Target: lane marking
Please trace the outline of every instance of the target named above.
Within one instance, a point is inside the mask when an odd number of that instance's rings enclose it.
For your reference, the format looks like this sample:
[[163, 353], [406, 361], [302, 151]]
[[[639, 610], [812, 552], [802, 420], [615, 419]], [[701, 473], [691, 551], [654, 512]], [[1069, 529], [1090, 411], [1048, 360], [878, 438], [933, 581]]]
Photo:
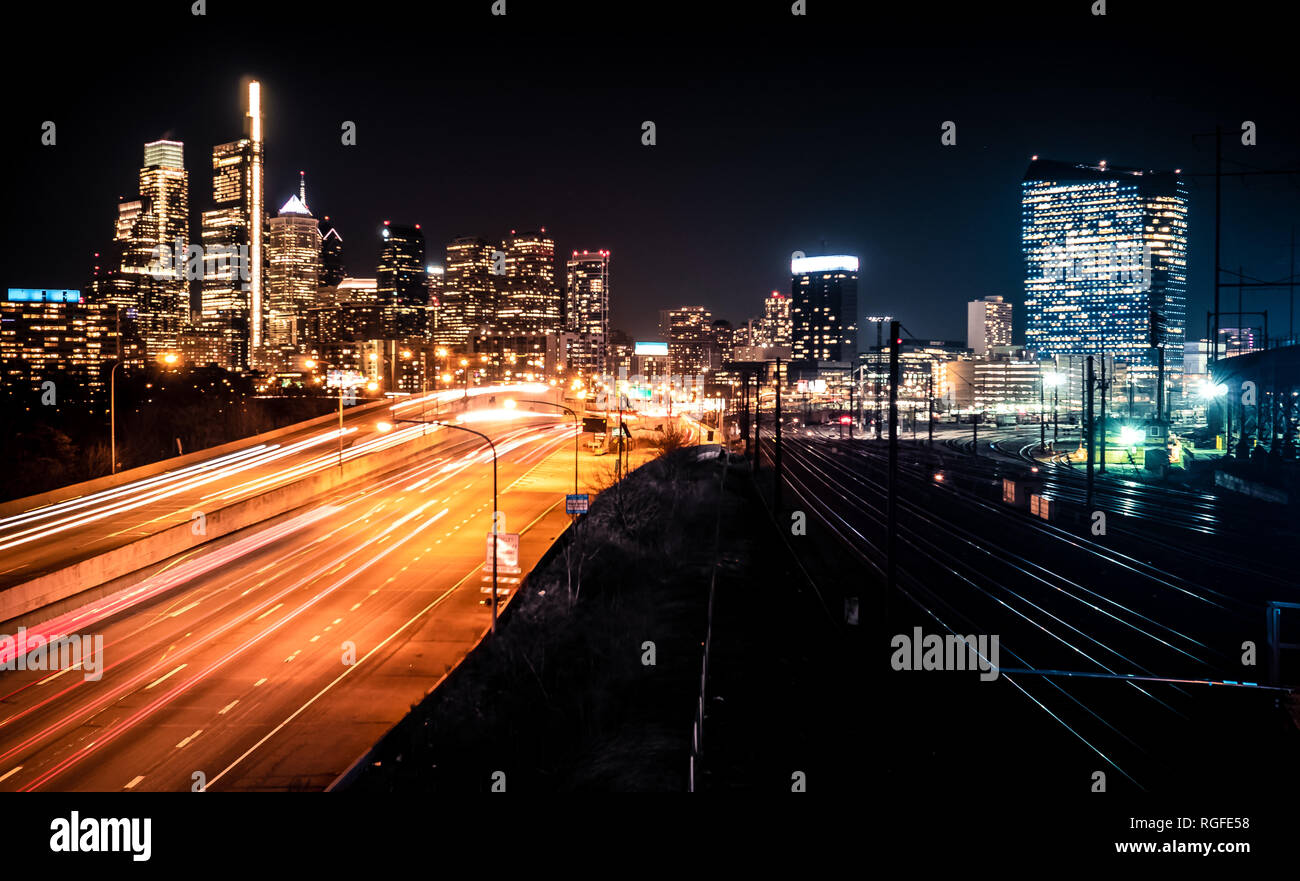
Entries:
[[182, 664], [145, 687], [145, 691], [150, 689], [169, 678], [187, 666], [186, 664]]
[[280, 608], [285, 604], [283, 603], [279, 603], [267, 610], [253, 620], [258, 621]]
[[188, 605], [169, 614], [168, 617], [174, 618], [187, 611], [199, 605], [200, 601], [196, 600]]

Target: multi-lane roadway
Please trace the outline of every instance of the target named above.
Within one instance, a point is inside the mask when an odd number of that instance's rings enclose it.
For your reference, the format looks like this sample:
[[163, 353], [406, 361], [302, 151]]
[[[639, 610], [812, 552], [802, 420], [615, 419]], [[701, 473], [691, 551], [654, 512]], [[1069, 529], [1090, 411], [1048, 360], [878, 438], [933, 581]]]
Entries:
[[[139, 572], [124, 589], [36, 628], [54, 633], [102, 635], [102, 670], [93, 678], [83, 669], [0, 672], [0, 790], [61, 790], [324, 789], [462, 659], [486, 632], [492, 618], [483, 568], [492, 509], [492, 455], [480, 439], [440, 428], [443, 443], [401, 467], [321, 497], [316, 502]], [[280, 443], [276, 450], [254, 449], [204, 470], [164, 475], [155, 483], [80, 501], [32, 521], [3, 523], [0, 540], [14, 543], [35, 523], [47, 534], [17, 547], [36, 561], [45, 547], [86, 539], [85, 529], [123, 531], [160, 516], [181, 516], [194, 497], [238, 498], [291, 478], [293, 469], [319, 467], [338, 437], [320, 429]], [[505, 531], [521, 533], [520, 564], [525, 572], [568, 524], [562, 497], [573, 483], [573, 424], [558, 417], [519, 414], [513, 421], [494, 422], [490, 415], [474, 427], [494, 437]], [[358, 436], [351, 448], [400, 442], [403, 432], [428, 430], [420, 425], [366, 429], [378, 417], [371, 413], [344, 427]], [[109, 512], [81, 528], [66, 521], [81, 511]], [[503, 597], [513, 588], [512, 575], [499, 576]]]

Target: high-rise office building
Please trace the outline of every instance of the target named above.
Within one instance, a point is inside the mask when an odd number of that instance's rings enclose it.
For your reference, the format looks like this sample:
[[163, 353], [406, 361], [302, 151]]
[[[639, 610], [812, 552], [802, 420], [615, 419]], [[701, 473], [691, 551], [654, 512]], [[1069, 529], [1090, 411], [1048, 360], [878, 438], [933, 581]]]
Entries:
[[661, 332], [668, 340], [671, 374], [681, 376], [697, 376], [706, 374], [713, 369], [716, 346], [711, 312], [703, 306], [685, 306], [661, 311]]
[[792, 360], [804, 369], [851, 363], [857, 354], [857, 284], [859, 261], [855, 256], [831, 255], [793, 258], [791, 262], [791, 304], [790, 308]]
[[188, 177], [183, 165], [183, 144], [173, 141], [157, 141], [144, 144], [144, 162], [139, 171], [139, 199], [119, 202], [112, 244], [97, 256], [90, 287], [91, 302], [122, 309], [125, 325], [129, 326], [152, 355], [175, 350], [179, 334], [189, 320], [189, 285], [184, 267], [189, 239], [188, 210]]
[[1111, 167], [1104, 162], [1095, 166], [1034, 159], [1022, 182], [1022, 241], [1025, 264], [1026, 346], [1040, 356], [1107, 355], [1130, 366], [1134, 384], [1154, 392], [1159, 350], [1164, 352], [1166, 384], [1175, 388], [1180, 382], [1186, 322], [1188, 193], [1178, 173]]
[[491, 334], [497, 320], [498, 295], [502, 277], [494, 274], [493, 252], [500, 249], [491, 242], [475, 236], [461, 236], [446, 245], [445, 253], [442, 296], [438, 313], [436, 342], [468, 351], [475, 337]]
[[135, 246], [147, 250], [156, 261], [170, 254], [171, 272], [154, 272], [149, 287], [142, 330], [147, 350], [152, 354], [175, 350], [180, 333], [189, 322], [190, 307], [188, 282], [183, 269], [189, 238], [188, 174], [184, 167], [182, 142], [159, 140], [144, 145], [144, 163], [139, 173], [141, 213], [135, 220]]
[[381, 242], [377, 269], [378, 295], [389, 316], [388, 330], [391, 337], [423, 336], [427, 327], [428, 295], [424, 239], [419, 225], [409, 226], [395, 225], [386, 220], [381, 230]]
[[[117, 357], [116, 309], [104, 303], [87, 302], [79, 290], [11, 289], [0, 305], [0, 394], [34, 405], [58, 406], [70, 402], [85, 404], [103, 399], [108, 379], [108, 363]], [[48, 394], [53, 394], [52, 404], [41, 399]]]
[[302, 325], [309, 308], [316, 304], [321, 255], [318, 225], [306, 204], [305, 183], [300, 172], [299, 194], [291, 197], [269, 222], [267, 243], [268, 261], [267, 281], [268, 343], [278, 348], [299, 346]]
[[[213, 148], [213, 209], [202, 213], [203, 277], [201, 288], [201, 313], [208, 323], [223, 322], [248, 334], [247, 359], [256, 359], [264, 336], [264, 198], [262, 120], [259, 83], [254, 81], [249, 84], [247, 122], [248, 136]], [[233, 369], [247, 368], [246, 362]]]
[[90, 301], [118, 308], [129, 318], [133, 327], [143, 324], [147, 314], [147, 304], [153, 299], [148, 290], [154, 281], [148, 271], [155, 257], [144, 244], [143, 230], [137, 236], [137, 226], [144, 226], [141, 217], [145, 204], [140, 200], [118, 202], [118, 214], [115, 222], [113, 241], [104, 251], [96, 253], [90, 286]]
[[979, 300], [968, 302], [967, 315], [967, 345], [976, 356], [987, 355], [990, 348], [1012, 345], [1012, 304], [1007, 302], [1000, 296], [989, 296]]
[[607, 342], [609, 331], [609, 274], [610, 252], [605, 250], [575, 252], [567, 263], [566, 282], [566, 330], [580, 335], [569, 351], [570, 366], [587, 374], [605, 371], [608, 359]]
[[764, 299], [764, 314], [752, 331], [752, 337], [745, 345], [763, 347], [790, 347], [792, 338], [791, 298], [775, 290]]
[[320, 269], [319, 282], [320, 286], [337, 287], [346, 276], [346, 271], [343, 260], [343, 244], [341, 235], [332, 223], [329, 216], [324, 216], [318, 224], [318, 232], [320, 240]]
[[543, 229], [539, 231], [517, 232], [513, 230], [503, 243], [505, 278], [496, 318], [497, 333], [510, 336], [543, 335], [561, 330], [561, 306], [556, 278], [555, 243]]
[[250, 203], [252, 160], [251, 142], [247, 138], [214, 147], [212, 159], [213, 181], [213, 208], [202, 213], [203, 270], [201, 288], [201, 313], [206, 318], [248, 316], [249, 308], [250, 251]]

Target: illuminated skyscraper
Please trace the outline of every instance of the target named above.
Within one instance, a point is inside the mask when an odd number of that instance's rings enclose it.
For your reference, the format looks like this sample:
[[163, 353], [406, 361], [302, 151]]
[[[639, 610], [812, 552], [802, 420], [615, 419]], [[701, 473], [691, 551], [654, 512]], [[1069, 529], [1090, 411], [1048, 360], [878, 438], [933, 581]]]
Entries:
[[499, 249], [493, 243], [478, 237], [464, 236], [455, 239], [446, 246], [445, 253], [442, 296], [437, 325], [438, 336], [434, 341], [448, 346], [467, 348], [475, 337], [490, 334], [496, 323], [498, 291], [501, 285], [501, 277], [493, 274], [493, 252]]
[[509, 336], [542, 335], [561, 330], [561, 310], [555, 274], [555, 243], [543, 230], [518, 233], [514, 230], [501, 246], [505, 254], [505, 281], [496, 315], [496, 332]]
[[710, 372], [715, 366], [716, 341], [711, 312], [703, 306], [684, 306], [677, 309], [661, 311], [661, 332], [668, 338], [671, 374], [683, 376], [699, 376]]
[[754, 330], [753, 338], [747, 344], [762, 347], [790, 347], [792, 335], [791, 310], [791, 298], [775, 290], [764, 300], [764, 313]]
[[90, 288], [91, 302], [122, 309], [124, 326], [137, 333], [151, 355], [176, 349], [178, 334], [189, 321], [189, 291], [184, 265], [189, 238], [188, 213], [188, 177], [183, 165], [183, 144], [173, 141], [158, 141], [145, 144], [143, 165], [139, 171], [139, 199], [119, 202], [112, 244], [98, 255]]
[[[104, 400], [108, 377], [108, 365], [117, 354], [116, 309], [106, 304], [89, 302], [76, 290], [11, 289], [0, 303], [0, 395], [40, 408], [41, 404], [55, 408], [67, 402], [87, 403]], [[52, 402], [41, 400], [50, 390], [46, 382], [54, 382]]]
[[300, 329], [308, 309], [315, 305], [319, 278], [321, 253], [318, 226], [306, 205], [305, 184], [300, 173], [300, 194], [291, 197], [268, 224], [267, 310], [269, 315], [268, 343], [276, 347], [298, 346], [300, 340]]
[[119, 201], [112, 244], [101, 253], [96, 253], [90, 289], [89, 301], [119, 308], [133, 326], [145, 322], [147, 303], [152, 300], [149, 289], [153, 281], [148, 271], [155, 257], [145, 243], [144, 224], [141, 220], [144, 204], [141, 200]]
[[1025, 265], [1026, 346], [1041, 356], [1106, 354], [1131, 367], [1135, 384], [1154, 392], [1158, 348], [1164, 350], [1167, 385], [1178, 385], [1185, 337], [1187, 272], [1187, 190], [1177, 173], [1086, 165], [1036, 159], [1028, 168], [1022, 184], [1022, 241]]
[[189, 285], [183, 268], [189, 236], [188, 174], [184, 168], [182, 142], [162, 140], [144, 144], [144, 164], [139, 173], [141, 215], [135, 218], [133, 244], [137, 250], [147, 250], [155, 260], [171, 256], [170, 263], [175, 267], [168, 273], [155, 272], [149, 287], [142, 330], [149, 355], [175, 350], [179, 334], [190, 320]]
[[603, 372], [606, 368], [608, 357], [606, 342], [609, 332], [609, 270], [610, 252], [606, 250], [575, 252], [567, 263], [566, 282], [566, 330], [579, 335], [569, 349], [569, 365], [586, 373]]
[[378, 296], [389, 317], [388, 326], [390, 335], [397, 337], [423, 336], [427, 325], [428, 294], [424, 238], [419, 225], [401, 226], [385, 221], [381, 233], [381, 242], [377, 270]]
[[203, 276], [201, 286], [201, 311], [204, 317], [246, 317], [249, 307], [249, 195], [251, 188], [251, 143], [247, 138], [216, 146], [213, 150], [213, 202], [216, 207], [202, 213]]
[[791, 262], [791, 304], [790, 308], [792, 361], [806, 368], [813, 368], [820, 364], [849, 364], [857, 355], [857, 283], [859, 260], [856, 256], [834, 255], [794, 258]]
[[974, 354], [980, 356], [986, 355], [991, 347], [1008, 346], [1012, 345], [1012, 304], [1005, 302], [1001, 296], [989, 296], [979, 300], [968, 302], [967, 317], [967, 344]]
[[[259, 84], [255, 81], [249, 85], [249, 108], [246, 121], [249, 137], [213, 147], [213, 209], [202, 213], [203, 277], [201, 288], [201, 311], [205, 319], [217, 320], [230, 326], [233, 332], [246, 334], [249, 342], [248, 358], [255, 359], [263, 340], [264, 329], [263, 254], [264, 199], [262, 127]], [[231, 365], [237, 369], [247, 368], [247, 364]]]

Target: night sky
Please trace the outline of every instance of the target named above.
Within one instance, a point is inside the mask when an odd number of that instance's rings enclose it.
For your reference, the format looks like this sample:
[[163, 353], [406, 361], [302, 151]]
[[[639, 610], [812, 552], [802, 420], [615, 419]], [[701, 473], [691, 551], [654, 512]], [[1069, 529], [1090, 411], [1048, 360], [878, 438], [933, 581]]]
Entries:
[[[188, 2], [117, 4], [84, 17], [51, 4], [7, 52], [7, 142], [16, 146], [3, 242], [6, 287], [85, 287], [93, 252], [109, 243], [119, 195], [134, 199], [143, 142], [164, 136], [185, 141], [194, 237], [210, 200], [210, 147], [242, 136], [242, 79], [253, 75], [263, 82], [270, 211], [296, 191], [298, 170], [306, 170], [309, 207], [338, 225], [351, 275], [373, 276], [382, 222], [421, 223], [435, 263], [446, 240], [465, 233], [499, 238], [513, 229], [547, 227], [562, 258], [574, 249], [610, 249], [613, 323], [640, 338], [655, 337], [658, 309], [698, 303], [737, 323], [759, 312], [766, 292], [788, 289], [790, 251], [860, 255], [859, 313], [892, 312], [919, 338], [965, 338], [965, 300], [1001, 293], [1020, 305], [1019, 183], [1030, 156], [1199, 172], [1213, 171], [1213, 139], [1192, 136], [1226, 126], [1225, 157], [1261, 168], [1300, 167], [1294, 67], [1280, 40], [1288, 28], [1235, 3], [1237, 18], [1204, 20], [1175, 4], [1145, 4], [1142, 19], [1114, 0], [1104, 18], [1074, 0], [1048, 18], [1030, 4], [917, 7], [906, 13], [848, 13], [849, 5], [812, 0], [807, 18], [791, 17], [788, 3], [718, 4], [543, 4], [509, 0], [506, 18], [491, 17], [489, 0], [447, 4], [294, 5], [298, 19], [252, 4], [211, 1], [206, 18], [193, 17]], [[1300, 182], [1293, 176], [1224, 182], [1224, 264], [1268, 281], [1287, 277]], [[1202, 335], [1212, 279], [1213, 180], [1192, 177], [1189, 337]], [[1287, 291], [1246, 295], [1246, 309], [1270, 308], [1273, 336], [1286, 332]], [[1257, 123], [1259, 146], [1242, 148], [1238, 135], [1242, 119]], [[41, 121], [58, 123], [58, 146], [40, 146]], [[357, 147], [340, 145], [342, 121], [357, 122]], [[943, 121], [957, 122], [957, 146], [940, 146]], [[657, 123], [657, 146], [641, 146], [642, 121]]]

